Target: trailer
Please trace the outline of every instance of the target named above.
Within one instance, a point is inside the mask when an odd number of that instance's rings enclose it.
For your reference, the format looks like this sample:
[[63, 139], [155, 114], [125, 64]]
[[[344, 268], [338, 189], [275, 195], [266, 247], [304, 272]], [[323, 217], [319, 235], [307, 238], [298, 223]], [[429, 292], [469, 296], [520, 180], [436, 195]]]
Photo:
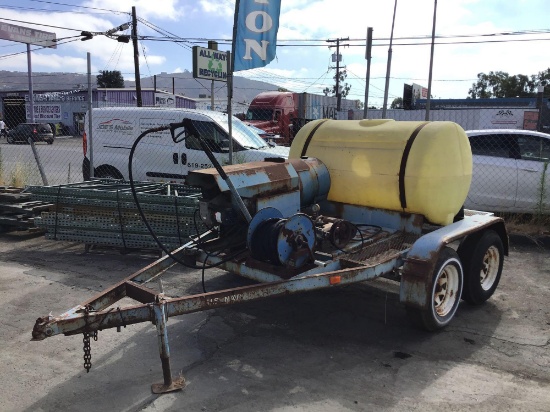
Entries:
[[[341, 202], [330, 199], [331, 171], [319, 158], [301, 156], [289, 159], [276, 159], [222, 167], [213, 160], [216, 168], [190, 171], [188, 183], [202, 190], [197, 210], [201, 220], [208, 229], [193, 236], [191, 241], [172, 251], [166, 250], [165, 256], [93, 297], [58, 316], [50, 315], [38, 318], [31, 333], [34, 341], [61, 335], [84, 334], [84, 366], [88, 372], [91, 367], [91, 339], [96, 339], [99, 331], [149, 321], [156, 326], [163, 377], [163, 381], [152, 385], [153, 393], [164, 393], [181, 389], [186, 385], [183, 377], [174, 378], [171, 369], [167, 322], [170, 317], [273, 297], [347, 285], [384, 277], [400, 283], [400, 298], [412, 320], [422, 328], [432, 331], [443, 328], [451, 322], [462, 299], [472, 304], [482, 304], [492, 296], [500, 280], [504, 256], [508, 254], [508, 239], [503, 220], [490, 213], [460, 210], [449, 224], [436, 224], [420, 214]], [[162, 291], [162, 274], [177, 264], [200, 269], [218, 267], [255, 281], [253, 285], [172, 298]], [[199, 126], [184, 120], [186, 130], [200, 138]], [[123, 298], [133, 299], [136, 304], [120, 307], [116, 304]], [[214, 159], [207, 146], [203, 144], [203, 150]], [[172, 131], [182, 125], [170, 125]], [[141, 208], [135, 195], [136, 205]]]

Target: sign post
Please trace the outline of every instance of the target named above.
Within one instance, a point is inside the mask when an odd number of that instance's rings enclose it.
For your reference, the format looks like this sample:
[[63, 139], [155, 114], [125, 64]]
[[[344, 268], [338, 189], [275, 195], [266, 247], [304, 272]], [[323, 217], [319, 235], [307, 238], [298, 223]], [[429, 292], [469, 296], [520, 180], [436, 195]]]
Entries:
[[[27, 49], [28, 76], [29, 92], [29, 119], [31, 123], [35, 123], [34, 102], [32, 76], [32, 68], [30, 44], [50, 48], [56, 48], [56, 37], [55, 33], [46, 32], [22, 26], [19, 26], [7, 23], [0, 23], [0, 39], [18, 42], [22, 43], [26, 43]], [[41, 163], [39, 155], [30, 136], [28, 140], [30, 145], [38, 167], [44, 185], [49, 185]]]

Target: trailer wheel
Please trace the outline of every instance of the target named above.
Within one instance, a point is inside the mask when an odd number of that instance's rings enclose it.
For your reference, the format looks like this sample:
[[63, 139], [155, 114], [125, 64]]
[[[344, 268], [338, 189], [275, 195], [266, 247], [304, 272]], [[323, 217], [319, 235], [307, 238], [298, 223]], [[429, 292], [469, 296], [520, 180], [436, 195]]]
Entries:
[[461, 254], [464, 267], [464, 286], [462, 298], [469, 303], [475, 305], [479, 305], [483, 303], [491, 297], [496, 289], [500, 280], [503, 267], [504, 253], [504, 249], [502, 241], [499, 235], [493, 229], [485, 232], [477, 242], [467, 249]]
[[429, 331], [434, 331], [442, 328], [449, 324], [454, 316], [459, 304], [460, 300], [463, 283], [463, 272], [461, 263], [458, 254], [451, 248], [445, 247], [440, 254], [431, 279], [431, 291], [430, 295], [429, 308], [425, 309], [420, 309], [412, 307], [407, 307], [408, 314], [417, 325]]

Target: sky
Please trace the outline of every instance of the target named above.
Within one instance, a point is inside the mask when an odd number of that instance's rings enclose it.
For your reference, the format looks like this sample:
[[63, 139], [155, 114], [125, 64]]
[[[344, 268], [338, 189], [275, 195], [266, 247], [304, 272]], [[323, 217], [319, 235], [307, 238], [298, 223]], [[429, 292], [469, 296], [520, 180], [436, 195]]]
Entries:
[[[235, 6], [233, 0], [58, 0], [0, 0], [0, 21], [54, 33], [59, 41], [56, 50], [31, 46], [33, 72], [87, 72], [87, 52], [91, 54], [92, 75], [97, 75], [100, 70], [119, 70], [127, 80], [134, 80], [134, 58], [132, 44], [124, 44], [100, 34], [87, 41], [80, 41], [80, 31], [103, 32], [131, 21], [132, 6], [136, 8], [138, 35], [147, 37], [139, 41], [141, 77], [192, 70], [192, 45], [206, 46], [206, 39], [219, 40], [219, 50], [230, 50]], [[346, 82], [352, 86], [348, 98], [364, 100], [366, 80], [365, 38], [368, 26], [373, 28], [373, 41], [369, 106], [382, 107], [395, 0], [282, 0], [278, 34], [276, 58], [264, 68], [237, 72], [236, 76], [269, 82], [296, 92], [322, 93], [323, 88], [334, 84], [335, 64], [330, 60], [333, 52], [326, 39], [349, 38], [341, 43], [342, 64], [348, 72]], [[432, 98], [465, 98], [480, 72], [503, 71], [511, 74], [533, 75], [550, 67], [550, 8], [547, 0], [438, 0], [437, 5], [432, 91]], [[434, 13], [434, 0], [398, 0], [395, 12], [388, 106], [394, 98], [402, 96], [404, 83], [428, 86], [432, 26]], [[0, 40], [0, 70], [27, 72], [27, 61], [25, 44]], [[130, 29], [118, 33], [129, 34]]]

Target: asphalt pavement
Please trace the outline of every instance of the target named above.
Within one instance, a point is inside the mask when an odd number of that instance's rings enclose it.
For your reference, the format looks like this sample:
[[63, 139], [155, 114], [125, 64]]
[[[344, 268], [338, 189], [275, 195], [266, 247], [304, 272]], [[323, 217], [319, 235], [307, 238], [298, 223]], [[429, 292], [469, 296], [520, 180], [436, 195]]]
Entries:
[[[136, 253], [124, 255], [113, 249], [97, 249], [85, 254], [83, 244], [49, 240], [19, 232], [0, 234], [0, 411], [375, 411], [475, 410], [486, 411], [550, 411], [550, 250], [533, 244], [512, 244], [510, 256], [506, 258], [501, 283], [494, 296], [483, 306], [474, 307], [462, 302], [451, 325], [437, 334], [420, 331], [410, 323], [398, 297], [398, 284], [384, 280], [238, 305], [171, 318], [168, 325], [173, 373], [186, 379], [186, 389], [169, 394], [153, 396], [149, 385], [163, 380], [155, 327], [151, 324], [132, 325], [120, 330], [100, 331], [98, 341], [91, 342], [92, 368], [88, 374], [83, 368], [83, 336], [58, 336], [37, 342], [29, 341], [35, 320], [50, 313], [58, 315], [157, 259], [153, 255]], [[180, 296], [201, 292], [200, 271], [175, 267], [163, 276], [166, 294]], [[206, 288], [213, 291], [248, 283], [243, 279], [217, 269], [206, 272]]]

